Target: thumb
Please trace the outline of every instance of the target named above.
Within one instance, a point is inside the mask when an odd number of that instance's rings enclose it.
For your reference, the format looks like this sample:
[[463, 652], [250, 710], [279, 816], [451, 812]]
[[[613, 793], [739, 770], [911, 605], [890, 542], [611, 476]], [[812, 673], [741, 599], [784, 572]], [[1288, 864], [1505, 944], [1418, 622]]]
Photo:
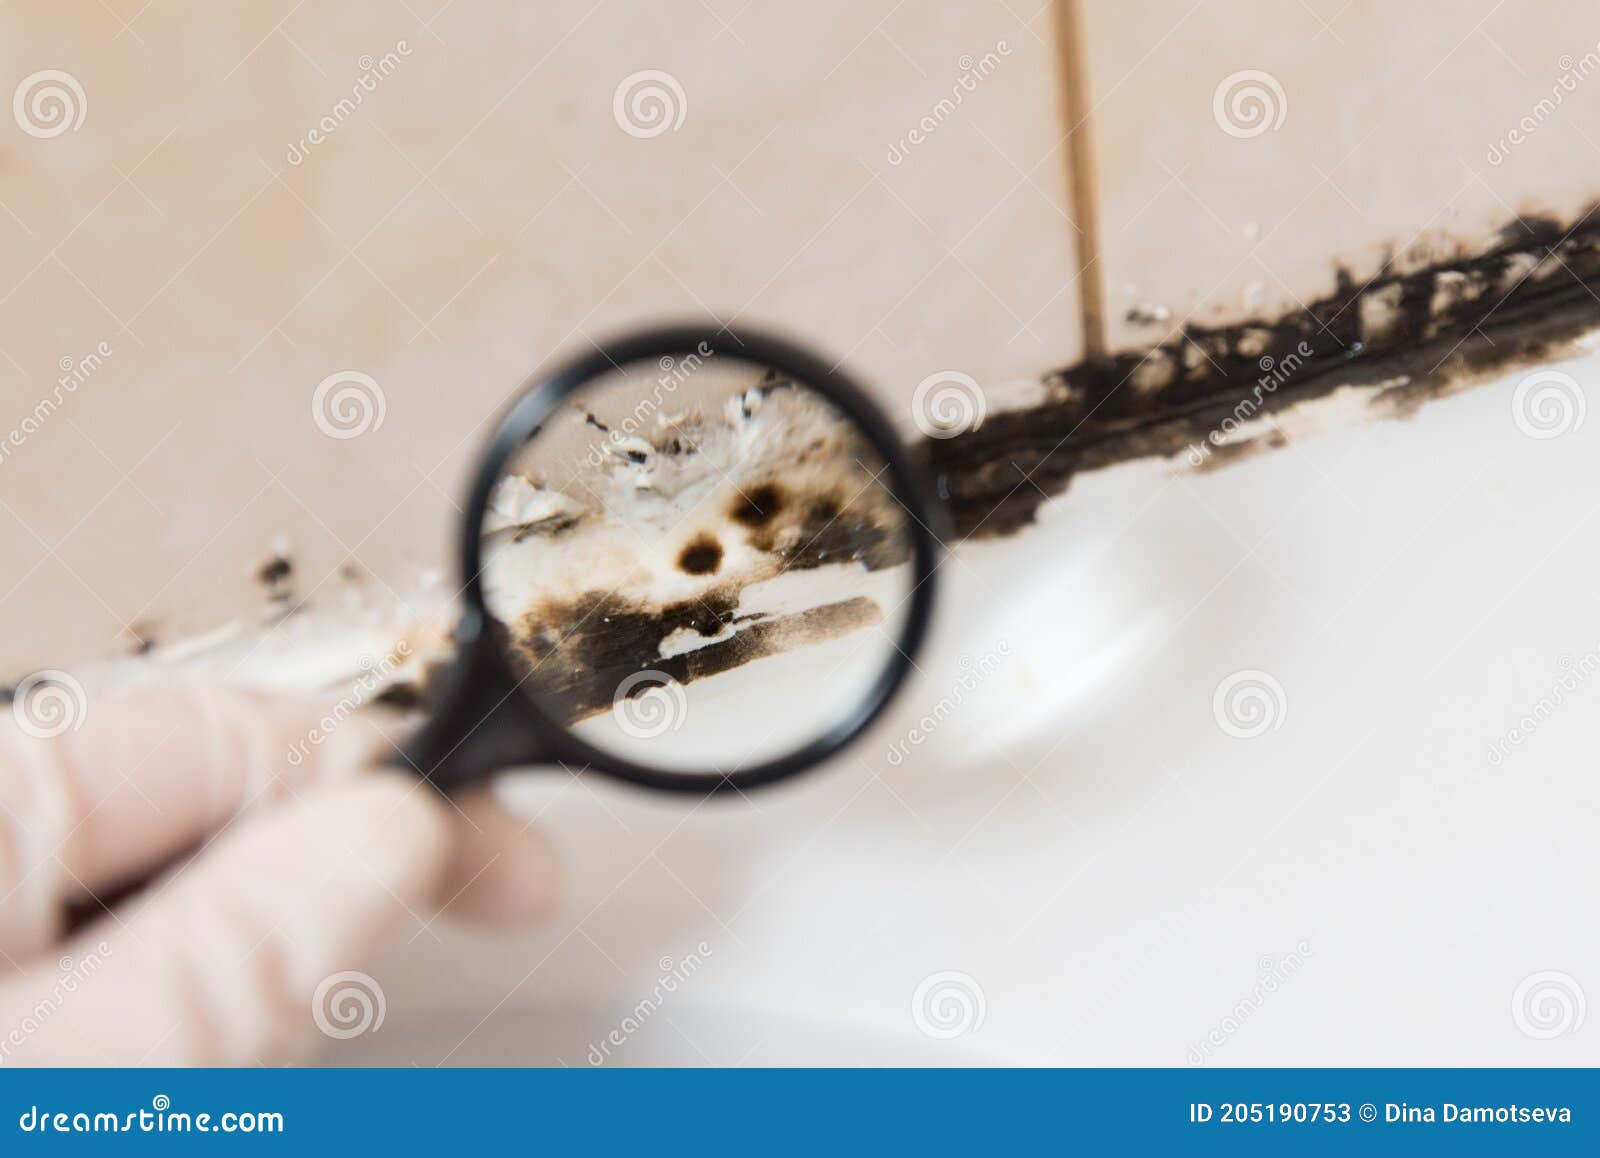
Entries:
[[[431, 913], [454, 853], [451, 824], [442, 802], [421, 782], [386, 773], [304, 789], [289, 801], [238, 821], [204, 854], [133, 902], [125, 919], [118, 912], [66, 945], [63, 961], [36, 968], [0, 992], [0, 1060], [37, 1064], [87, 1061], [121, 1065], [272, 1064], [305, 1058], [328, 1036], [347, 1036], [378, 1021], [386, 1003], [379, 978], [337, 976], [359, 970], [382, 941]], [[63, 992], [63, 968], [94, 958], [94, 971]], [[333, 1006], [312, 1009], [320, 985]]]

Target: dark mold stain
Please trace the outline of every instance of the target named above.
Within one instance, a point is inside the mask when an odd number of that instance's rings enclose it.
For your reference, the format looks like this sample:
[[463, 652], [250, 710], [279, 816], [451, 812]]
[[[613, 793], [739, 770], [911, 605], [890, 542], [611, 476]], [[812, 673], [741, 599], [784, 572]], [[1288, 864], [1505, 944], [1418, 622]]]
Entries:
[[747, 527], [756, 528], [767, 525], [784, 506], [784, 495], [782, 489], [775, 483], [764, 483], [738, 495], [735, 499], [729, 512], [731, 518]]
[[[617, 688], [628, 676], [645, 669], [658, 671], [683, 684], [726, 671], [768, 656], [831, 639], [879, 622], [883, 612], [871, 598], [859, 597], [771, 618], [737, 615], [738, 590], [730, 588], [668, 605], [646, 607], [612, 592], [591, 592], [569, 603], [546, 603], [525, 614], [517, 625], [495, 624], [495, 633], [523, 684], [556, 716], [572, 723], [610, 709]], [[710, 639], [737, 625], [741, 629], [729, 636], [667, 658], [660, 655], [662, 641], [683, 628]]]
[[280, 553], [275, 553], [257, 569], [256, 578], [275, 598], [286, 592], [287, 582], [293, 574], [292, 560]]
[[715, 573], [720, 566], [723, 556], [723, 548], [714, 536], [702, 533], [685, 545], [679, 555], [678, 568], [688, 574], [699, 575]]
[[425, 706], [430, 700], [427, 681], [417, 682], [402, 682], [398, 681], [389, 684], [373, 698], [372, 702], [398, 710], [409, 711]]
[[[1487, 250], [1404, 271], [1393, 258], [1367, 282], [1340, 271], [1334, 293], [1279, 317], [1217, 327], [1189, 324], [1165, 343], [1067, 367], [1047, 379], [1048, 400], [1030, 408], [989, 414], [980, 428], [945, 440], [926, 439], [916, 448], [933, 471], [959, 537], [1004, 535], [1030, 524], [1045, 498], [1064, 492], [1075, 473], [1141, 457], [1173, 455], [1204, 441], [1249, 398], [1256, 418], [1345, 386], [1376, 386], [1403, 377], [1407, 384], [1385, 389], [1378, 401], [1397, 415], [1502, 368], [1558, 355], [1582, 332], [1600, 322], [1600, 222], [1596, 204], [1569, 223], [1532, 215], [1512, 219]], [[1254, 452], [1252, 444], [1206, 447], [1206, 458], [1219, 461]], [[1262, 393], [1263, 379], [1287, 364], [1294, 368]]]
[[750, 526], [748, 540], [752, 547], [779, 557], [785, 570], [801, 570], [839, 563], [859, 562], [872, 571], [903, 563], [909, 556], [911, 541], [899, 507], [890, 501], [881, 504], [864, 496], [842, 507], [833, 496], [824, 494], [797, 501], [785, 499], [762, 524]]
[[287, 559], [280, 556], [275, 556], [260, 567], [257, 574], [259, 581], [268, 586], [274, 586], [287, 579], [292, 573], [292, 563]]
[[683, 628], [707, 638], [716, 636], [735, 622], [739, 595], [736, 588], [712, 590], [694, 598], [650, 608], [615, 592], [591, 591], [571, 600], [547, 600], [529, 609], [507, 635], [514, 653], [526, 654], [534, 665], [550, 663], [575, 671], [617, 668], [628, 672], [643, 659], [657, 655], [661, 641]]

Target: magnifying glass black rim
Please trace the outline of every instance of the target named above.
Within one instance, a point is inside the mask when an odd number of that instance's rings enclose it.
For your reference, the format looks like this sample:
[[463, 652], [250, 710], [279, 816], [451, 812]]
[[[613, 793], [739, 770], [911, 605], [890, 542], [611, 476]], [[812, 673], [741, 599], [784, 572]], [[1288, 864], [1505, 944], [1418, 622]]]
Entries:
[[532, 762], [556, 757], [647, 787], [694, 794], [748, 789], [773, 783], [823, 762], [857, 738], [879, 717], [912, 670], [925, 640], [934, 601], [936, 572], [943, 521], [941, 507], [923, 470], [910, 456], [894, 427], [856, 382], [812, 353], [771, 334], [708, 324], [659, 327], [604, 342], [552, 371], [531, 377], [502, 420], [487, 449], [469, 499], [460, 542], [463, 592], [476, 647], [487, 648], [513, 687], [519, 680], [485, 628], [490, 618], [481, 583], [481, 526], [494, 488], [513, 458], [566, 399], [597, 379], [643, 362], [698, 353], [704, 343], [714, 354], [779, 374], [822, 393], [854, 424], [883, 459], [890, 494], [906, 508], [911, 526], [913, 587], [899, 643], [877, 680], [851, 711], [814, 739], [781, 757], [728, 772], [671, 771], [635, 762], [587, 743], [545, 710], [535, 695], [517, 695], [539, 726], [547, 752], [528, 753]]

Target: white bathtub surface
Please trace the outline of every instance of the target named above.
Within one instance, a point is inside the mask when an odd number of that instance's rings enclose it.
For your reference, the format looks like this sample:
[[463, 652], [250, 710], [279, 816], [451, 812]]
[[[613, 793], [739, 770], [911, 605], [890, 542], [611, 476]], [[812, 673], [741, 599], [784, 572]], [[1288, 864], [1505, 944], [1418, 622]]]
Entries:
[[[826, 773], [745, 802], [692, 805], [560, 775], [521, 775], [506, 786], [568, 852], [573, 896], [557, 924], [519, 939], [492, 940], [434, 925], [375, 969], [389, 1000], [379, 1032], [329, 1048], [330, 1061], [608, 1063], [1597, 1064], [1600, 1026], [1585, 1022], [1586, 991], [1600, 997], [1600, 936], [1593, 919], [1600, 775], [1600, 417], [1548, 439], [1529, 436], [1514, 409], [1521, 373], [1425, 407], [1414, 420], [1350, 426], [1208, 475], [1147, 461], [1081, 478], [1021, 536], [969, 544], [944, 565], [939, 635], [898, 714]], [[1600, 381], [1600, 359], [1560, 365], [1577, 383]]]

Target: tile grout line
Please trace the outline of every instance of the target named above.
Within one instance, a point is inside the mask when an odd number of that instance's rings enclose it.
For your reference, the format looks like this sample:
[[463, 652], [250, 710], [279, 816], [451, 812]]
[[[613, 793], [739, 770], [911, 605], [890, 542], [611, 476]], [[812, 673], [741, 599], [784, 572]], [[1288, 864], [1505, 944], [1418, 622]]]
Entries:
[[1064, 153], [1068, 191], [1077, 225], [1075, 242], [1076, 278], [1080, 286], [1080, 309], [1085, 362], [1101, 359], [1107, 350], [1103, 267], [1100, 261], [1099, 212], [1087, 63], [1083, 49], [1083, 19], [1078, 0], [1056, 0], [1056, 31], [1061, 113], [1067, 132], [1067, 147]]

